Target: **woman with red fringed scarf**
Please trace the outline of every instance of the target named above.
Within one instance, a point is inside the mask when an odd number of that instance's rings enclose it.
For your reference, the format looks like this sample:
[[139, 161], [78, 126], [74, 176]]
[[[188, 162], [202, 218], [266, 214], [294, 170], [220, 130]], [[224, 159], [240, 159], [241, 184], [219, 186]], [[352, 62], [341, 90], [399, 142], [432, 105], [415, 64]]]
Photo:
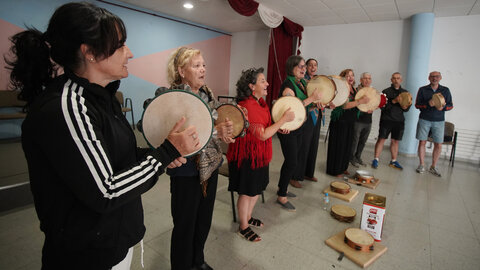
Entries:
[[237, 203], [239, 222], [240, 223], [238, 233], [247, 240], [254, 242], [261, 241], [261, 237], [250, 228], [250, 225], [260, 228], [264, 226], [263, 222], [258, 219], [252, 217], [253, 209], [257, 201], [258, 197], [267, 187], [269, 180], [269, 164], [272, 158], [272, 137], [284, 123], [293, 121], [295, 116], [293, 111], [287, 110], [278, 122], [272, 124], [270, 111], [266, 103], [262, 97], [267, 95], [267, 88], [268, 84], [263, 73], [263, 68], [256, 69], [251, 67], [250, 69], [243, 71], [241, 76], [237, 83], [237, 94], [236, 98], [239, 105], [245, 108], [248, 112], [248, 119], [250, 123], [246, 136], [237, 138], [235, 142], [229, 145], [227, 156], [229, 168], [229, 191], [236, 191], [239, 195]]

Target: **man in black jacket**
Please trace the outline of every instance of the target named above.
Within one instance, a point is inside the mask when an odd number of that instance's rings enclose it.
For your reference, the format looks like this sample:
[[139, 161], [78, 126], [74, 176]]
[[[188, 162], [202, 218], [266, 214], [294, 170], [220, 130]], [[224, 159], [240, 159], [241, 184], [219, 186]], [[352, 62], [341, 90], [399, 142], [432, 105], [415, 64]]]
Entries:
[[403, 92], [409, 92], [401, 87], [402, 77], [399, 72], [392, 73], [391, 81], [392, 83], [390, 87], [385, 89], [381, 92], [387, 96], [387, 104], [381, 111], [380, 125], [378, 139], [375, 146], [375, 157], [372, 162], [372, 168], [376, 169], [378, 166], [379, 156], [382, 151], [385, 141], [391, 132], [391, 142], [390, 144], [391, 160], [389, 164], [390, 167], [402, 170], [403, 168], [396, 159], [398, 154], [398, 145], [403, 136], [404, 128], [404, 122], [405, 118], [403, 113], [408, 111], [411, 105], [402, 107], [399, 102], [399, 95]]

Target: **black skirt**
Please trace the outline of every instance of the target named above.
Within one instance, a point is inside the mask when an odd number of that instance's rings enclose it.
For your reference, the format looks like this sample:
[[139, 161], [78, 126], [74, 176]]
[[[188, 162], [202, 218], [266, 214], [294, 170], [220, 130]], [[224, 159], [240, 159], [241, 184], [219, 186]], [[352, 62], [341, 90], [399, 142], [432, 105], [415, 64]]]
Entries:
[[344, 173], [348, 168], [351, 153], [353, 132], [353, 126], [354, 122], [342, 120], [334, 121], [330, 122], [329, 129], [328, 141], [327, 160], [326, 173], [330, 175], [336, 176]]
[[240, 168], [237, 167], [237, 161], [230, 162], [228, 165], [229, 169], [229, 184], [228, 191], [237, 191], [239, 195], [255, 196], [261, 194], [266, 188], [269, 182], [269, 166], [267, 166], [255, 169], [251, 168], [251, 160], [244, 160], [242, 163]]

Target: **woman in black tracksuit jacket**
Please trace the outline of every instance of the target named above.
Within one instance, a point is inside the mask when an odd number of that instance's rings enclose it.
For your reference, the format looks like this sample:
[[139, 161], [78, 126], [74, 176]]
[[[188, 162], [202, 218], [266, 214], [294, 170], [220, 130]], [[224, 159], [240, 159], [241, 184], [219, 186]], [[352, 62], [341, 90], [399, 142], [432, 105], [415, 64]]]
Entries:
[[[57, 9], [50, 20], [47, 31], [43, 33], [35, 29], [29, 29], [12, 37], [14, 58], [6, 61], [11, 70], [11, 82], [13, 86], [21, 89], [20, 97], [27, 101], [27, 116], [22, 126], [22, 145], [27, 160], [31, 185], [35, 206], [45, 240], [42, 252], [42, 269], [119, 269], [115, 266], [124, 260], [131, 260], [133, 246], [142, 240], [145, 232], [141, 194], [153, 187], [159, 176], [170, 163], [199, 147], [194, 128], [190, 128], [181, 133], [174, 130], [164, 143], [156, 149], [141, 149], [136, 147], [135, 137], [128, 123], [121, 112], [115, 93], [120, 85], [120, 79], [128, 76], [126, 64], [133, 55], [125, 44], [126, 36], [125, 26], [119, 17], [92, 4], [83, 2], [65, 4]], [[59, 77], [50, 59], [62, 67], [65, 72]], [[129, 269], [129, 263], [123, 269]]]

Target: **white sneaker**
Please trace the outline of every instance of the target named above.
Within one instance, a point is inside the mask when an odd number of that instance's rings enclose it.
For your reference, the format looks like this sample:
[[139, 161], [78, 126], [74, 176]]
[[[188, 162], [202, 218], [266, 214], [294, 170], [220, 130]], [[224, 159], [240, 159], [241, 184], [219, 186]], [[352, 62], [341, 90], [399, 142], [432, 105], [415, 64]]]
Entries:
[[423, 174], [425, 171], [425, 167], [423, 165], [419, 165], [416, 170], [417, 173]]

